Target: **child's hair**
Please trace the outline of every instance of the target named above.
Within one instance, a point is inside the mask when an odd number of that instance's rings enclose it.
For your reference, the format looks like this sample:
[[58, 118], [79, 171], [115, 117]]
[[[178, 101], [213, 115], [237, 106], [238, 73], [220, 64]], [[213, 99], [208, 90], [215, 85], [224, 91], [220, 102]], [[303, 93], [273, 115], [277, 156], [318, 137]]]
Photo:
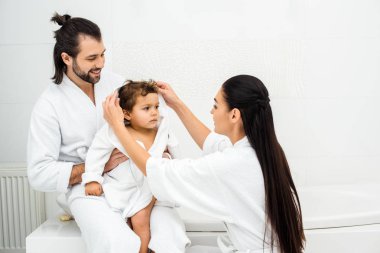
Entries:
[[[129, 112], [131, 112], [133, 107], [136, 103], [137, 97], [140, 96], [145, 96], [150, 93], [158, 93], [158, 89], [157, 84], [156, 82], [152, 80], [146, 81], [137, 81], [127, 80], [124, 84], [124, 85], [119, 88], [118, 92], [118, 96], [120, 99], [119, 103], [121, 108]], [[126, 119], [124, 124], [128, 125], [129, 123]]]

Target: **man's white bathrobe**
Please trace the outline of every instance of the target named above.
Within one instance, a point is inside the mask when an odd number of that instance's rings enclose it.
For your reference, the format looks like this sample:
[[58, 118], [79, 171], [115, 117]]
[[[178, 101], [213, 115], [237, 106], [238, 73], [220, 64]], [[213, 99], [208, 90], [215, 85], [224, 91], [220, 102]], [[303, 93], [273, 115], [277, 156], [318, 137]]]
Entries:
[[102, 70], [101, 80], [94, 85], [95, 93], [95, 105], [87, 95], [64, 74], [62, 83], [58, 85], [51, 83], [40, 97], [36, 103], [31, 116], [27, 150], [28, 174], [29, 181], [32, 187], [37, 190], [47, 192], [61, 192], [66, 193], [71, 196], [72, 190], [69, 186], [69, 179], [73, 165], [84, 162], [89, 147], [96, 133], [104, 124], [102, 104], [106, 97], [111, 94], [114, 90], [122, 85], [124, 81], [122, 77]]
[[[65, 193], [72, 213], [81, 230], [88, 252], [95, 253], [102, 253], [106, 252], [113, 253], [135, 253], [139, 251], [140, 239], [126, 224], [120, 212], [112, 210], [103, 196], [97, 197], [84, 195], [84, 187], [79, 183], [70, 188], [69, 183], [72, 166], [76, 164], [84, 163], [88, 149], [96, 133], [104, 124], [102, 104], [105, 98], [124, 83], [124, 78], [103, 70], [101, 79], [95, 86], [95, 105], [86, 94], [65, 75], [60, 85], [50, 84], [38, 100], [33, 110], [31, 117], [27, 149], [28, 177], [31, 186], [37, 190], [47, 192], [58, 192]], [[157, 253], [176, 252], [183, 252], [187, 241], [175, 240], [179, 237], [175, 233], [185, 233], [183, 223], [174, 209], [162, 206], [155, 206], [152, 211], [151, 218], [151, 229], [157, 230], [157, 236], [162, 238], [163, 247], [167, 247], [165, 251], [156, 251]], [[160, 115], [165, 115], [165, 111], [160, 111]], [[168, 244], [165, 240], [176, 243]], [[165, 224], [155, 227], [154, 226], [161, 223]], [[161, 110], [166, 106], [160, 106]]]
[[[149, 158], [146, 165], [148, 182], [152, 192], [156, 197], [173, 201], [183, 206], [204, 214], [224, 221], [228, 235], [228, 237], [218, 237], [218, 244], [220, 251], [224, 253], [241, 252], [253, 253], [264, 252], [270, 252], [268, 243], [264, 243], [265, 223], [265, 194], [263, 178], [260, 165], [255, 152], [246, 137], [232, 145], [228, 138], [211, 132], [206, 139], [203, 148], [204, 156], [198, 159], [177, 159], [171, 160], [153, 157]], [[194, 247], [186, 251], [195, 253], [208, 252], [216, 252], [210, 248]], [[270, 228], [267, 228], [266, 242], [270, 241]]]

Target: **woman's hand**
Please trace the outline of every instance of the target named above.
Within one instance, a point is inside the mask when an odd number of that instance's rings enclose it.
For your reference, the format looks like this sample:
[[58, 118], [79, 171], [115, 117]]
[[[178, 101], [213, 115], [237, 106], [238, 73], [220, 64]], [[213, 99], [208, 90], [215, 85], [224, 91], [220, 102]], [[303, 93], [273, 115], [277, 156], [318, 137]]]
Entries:
[[103, 107], [103, 116], [110, 126], [114, 129], [119, 126], [123, 126], [124, 128], [124, 114], [119, 104], [119, 100], [117, 91], [116, 91], [111, 95], [107, 96], [106, 100], [102, 103]]
[[181, 103], [181, 101], [169, 84], [165, 83], [166, 82], [157, 81], [157, 85], [160, 93], [163, 97], [168, 106], [169, 106], [174, 109], [174, 107], [180, 103]]
[[168, 106], [170, 106], [176, 113], [179, 117], [194, 140], [198, 145], [203, 150], [203, 145], [206, 138], [211, 131], [202, 123], [178, 97], [168, 83], [161, 82], [157, 82], [157, 84], [159, 91], [162, 95]]

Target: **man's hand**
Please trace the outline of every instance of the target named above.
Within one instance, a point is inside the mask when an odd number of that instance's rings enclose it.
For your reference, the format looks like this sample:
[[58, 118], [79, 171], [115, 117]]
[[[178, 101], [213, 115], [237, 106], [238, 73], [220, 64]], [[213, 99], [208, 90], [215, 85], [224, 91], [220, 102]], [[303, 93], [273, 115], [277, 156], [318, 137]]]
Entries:
[[85, 185], [85, 192], [86, 196], [89, 195], [96, 196], [100, 196], [103, 192], [102, 185], [97, 182], [90, 182]]
[[82, 180], [82, 174], [84, 173], [85, 169], [85, 165], [83, 162], [82, 164], [78, 164], [73, 166], [72, 169], [69, 181], [69, 185], [72, 186], [81, 182]]
[[105, 165], [103, 173], [106, 173], [112, 170], [118, 166], [120, 164], [130, 159], [117, 149], [114, 149], [112, 152], [108, 161]]

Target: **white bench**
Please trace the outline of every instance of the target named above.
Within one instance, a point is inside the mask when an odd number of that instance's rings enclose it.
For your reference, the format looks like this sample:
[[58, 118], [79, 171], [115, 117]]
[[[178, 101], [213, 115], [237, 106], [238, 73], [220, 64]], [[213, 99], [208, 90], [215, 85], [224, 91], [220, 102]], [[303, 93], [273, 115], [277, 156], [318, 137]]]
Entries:
[[[85, 253], [86, 251], [85, 244], [81, 237], [81, 233], [75, 221], [74, 220], [62, 222], [57, 217], [46, 221], [34, 231], [26, 238], [26, 253], [68, 253], [66, 252], [75, 253]], [[179, 211], [181, 216], [185, 223], [187, 233], [192, 242], [192, 245], [203, 245], [216, 246], [216, 236], [225, 233], [224, 228], [221, 222], [213, 219], [204, 217], [185, 209], [180, 209]]]

